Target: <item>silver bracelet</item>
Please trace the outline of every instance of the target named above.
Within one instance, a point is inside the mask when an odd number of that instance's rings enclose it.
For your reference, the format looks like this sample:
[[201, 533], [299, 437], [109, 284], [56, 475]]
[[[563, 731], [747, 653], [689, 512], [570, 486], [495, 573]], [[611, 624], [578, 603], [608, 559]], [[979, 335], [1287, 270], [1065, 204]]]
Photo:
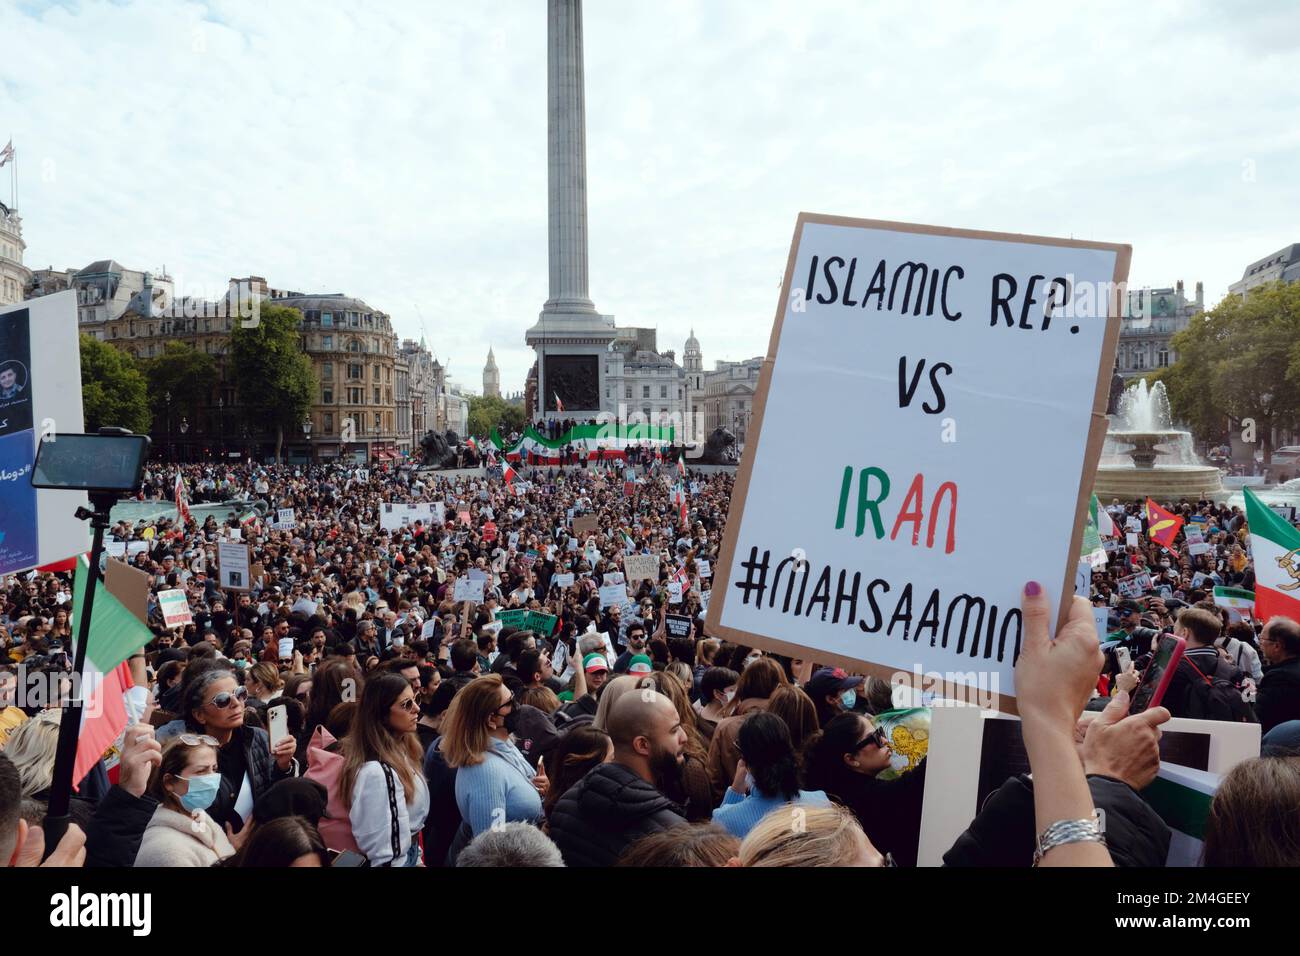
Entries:
[[1033, 860], [1033, 866], [1038, 867], [1046, 853], [1055, 848], [1073, 843], [1092, 842], [1107, 846], [1104, 815], [1101, 810], [1095, 809], [1091, 818], [1086, 819], [1057, 821], [1047, 827], [1038, 838]]

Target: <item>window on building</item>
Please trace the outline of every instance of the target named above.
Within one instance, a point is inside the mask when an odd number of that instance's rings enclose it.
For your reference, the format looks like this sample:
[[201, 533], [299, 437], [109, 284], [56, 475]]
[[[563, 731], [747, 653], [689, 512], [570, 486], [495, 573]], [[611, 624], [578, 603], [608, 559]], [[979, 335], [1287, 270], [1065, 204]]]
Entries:
[[376, 432], [382, 431], [382, 417], [380, 413], [374, 413], [374, 427]]
[[333, 335], [323, 335], [321, 341], [321, 347], [325, 350], [333, 350]]
[[1158, 353], [1158, 367], [1167, 367], [1169, 364], [1169, 355], [1168, 350], [1162, 348]]
[[332, 413], [325, 413], [323, 417], [323, 429], [325, 434], [329, 435], [333, 433], [333, 421], [334, 417]]
[[381, 377], [380, 366], [376, 364], [372, 366], [373, 372], [373, 381], [380, 381]]
[[379, 387], [375, 387], [373, 391], [374, 401], [373, 403], [377, 405], [381, 403], [380, 391]]
[[628, 384], [625, 388], [625, 398], [628, 400], [632, 399], [632, 386]]
[[660, 393], [659, 397], [662, 399], [666, 399], [668, 396], [668, 387], [665, 385], [660, 385]]
[[321, 312], [321, 325], [327, 327], [333, 327], [334, 321], [332, 312]]
[[1145, 361], [1146, 357], [1144, 352], [1138, 352], [1136, 356], [1136, 369], [1145, 369], [1146, 366]]
[[353, 363], [348, 365], [348, 377], [354, 379], [359, 379], [363, 377], [363, 365]]
[[322, 369], [322, 378], [325, 380], [333, 380], [333, 366], [332, 362], [324, 362], [321, 367]]
[[349, 325], [354, 328], [359, 327], [359, 317], [358, 313], [353, 312], [349, 314]]
[[322, 403], [328, 405], [333, 403], [333, 392], [332, 388], [326, 388], [322, 390]]
[[650, 397], [650, 385], [642, 385], [642, 399]]

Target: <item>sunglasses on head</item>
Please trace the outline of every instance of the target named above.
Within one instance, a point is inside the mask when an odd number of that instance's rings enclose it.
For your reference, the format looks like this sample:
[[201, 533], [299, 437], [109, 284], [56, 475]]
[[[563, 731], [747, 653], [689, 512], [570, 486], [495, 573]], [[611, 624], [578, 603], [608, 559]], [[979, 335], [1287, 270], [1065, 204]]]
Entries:
[[878, 727], [873, 732], [856, 743], [850, 752], [856, 752], [871, 743], [875, 743], [876, 746], [883, 749], [887, 743], [887, 739], [883, 729]]
[[177, 735], [177, 739], [187, 746], [195, 746], [204, 745], [214, 747], [220, 747], [219, 742], [212, 736], [200, 734], [184, 733]]
[[247, 697], [247, 689], [241, 685], [232, 692], [222, 692], [214, 696], [208, 703], [219, 709], [226, 709], [230, 707], [234, 701], [244, 701]]

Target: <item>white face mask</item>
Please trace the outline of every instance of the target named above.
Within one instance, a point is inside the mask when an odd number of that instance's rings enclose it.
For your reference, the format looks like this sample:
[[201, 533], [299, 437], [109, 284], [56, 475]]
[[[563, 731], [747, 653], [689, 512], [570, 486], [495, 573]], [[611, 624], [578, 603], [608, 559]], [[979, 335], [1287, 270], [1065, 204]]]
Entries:
[[736, 691], [735, 686], [724, 690], [724, 703], [730, 703], [734, 698]]

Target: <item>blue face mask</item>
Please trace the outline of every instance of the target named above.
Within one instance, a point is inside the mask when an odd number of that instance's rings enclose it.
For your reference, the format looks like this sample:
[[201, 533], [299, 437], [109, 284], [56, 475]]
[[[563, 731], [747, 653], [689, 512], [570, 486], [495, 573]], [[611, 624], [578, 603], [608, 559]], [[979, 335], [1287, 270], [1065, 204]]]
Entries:
[[188, 792], [179, 798], [181, 805], [190, 812], [208, 809], [216, 799], [221, 781], [221, 773], [212, 773], [186, 778], [188, 785]]
[[850, 710], [856, 705], [856, 692], [852, 689], [848, 689], [841, 694], [840, 700], [842, 705], [845, 710]]

